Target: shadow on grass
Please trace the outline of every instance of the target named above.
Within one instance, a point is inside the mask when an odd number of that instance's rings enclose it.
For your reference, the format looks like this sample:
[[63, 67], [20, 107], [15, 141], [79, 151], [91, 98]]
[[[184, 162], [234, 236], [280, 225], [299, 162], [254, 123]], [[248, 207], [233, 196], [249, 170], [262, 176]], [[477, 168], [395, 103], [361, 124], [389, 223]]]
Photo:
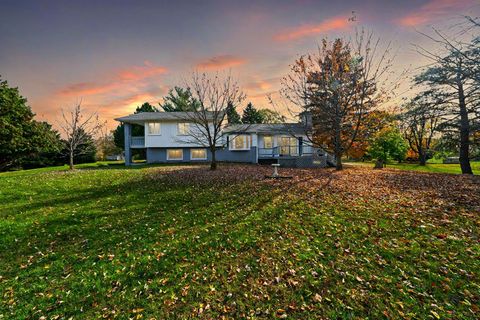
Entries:
[[[56, 248], [68, 248], [79, 246], [74, 251], [83, 248], [83, 242], [88, 239], [90, 253], [105, 249], [135, 238], [148, 237], [149, 227], [156, 230], [155, 236], [150, 239], [149, 243], [153, 243], [165, 238], [171, 228], [175, 228], [181, 237], [188, 237], [195, 233], [192, 229], [201, 229], [206, 226], [223, 225], [225, 230], [236, 226], [243, 227], [236, 231], [240, 233], [255, 229], [256, 225], [245, 223], [253, 212], [260, 210], [281, 194], [273, 192], [264, 192], [250, 188], [247, 179], [238, 180], [234, 177], [226, 177], [220, 181], [184, 179], [204, 173], [208, 176], [211, 173], [202, 168], [191, 168], [180, 171], [152, 172], [152, 175], [135, 176], [124, 183], [113, 185], [101, 185], [83, 190], [70, 192], [66, 190], [55, 198], [15, 206], [15, 211], [22, 212], [21, 217], [12, 217], [17, 220], [35, 217], [36, 223], [19, 223], [10, 227], [8, 238], [4, 238], [0, 250], [4, 259], [13, 259], [34, 254], [37, 250], [45, 251], [54, 240]], [[11, 239], [15, 239], [17, 252], [7, 250], [13, 245]], [[203, 239], [208, 242], [209, 234], [204, 234]], [[232, 189], [238, 193], [232, 198]], [[182, 247], [186, 241], [182, 241], [177, 244]]]

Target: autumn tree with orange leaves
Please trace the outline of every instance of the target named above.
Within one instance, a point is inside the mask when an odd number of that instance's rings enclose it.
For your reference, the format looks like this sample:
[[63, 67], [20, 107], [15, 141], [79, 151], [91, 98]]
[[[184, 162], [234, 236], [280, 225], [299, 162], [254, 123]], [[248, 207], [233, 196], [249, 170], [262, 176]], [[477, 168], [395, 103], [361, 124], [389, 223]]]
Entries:
[[304, 110], [312, 113], [312, 143], [334, 154], [336, 158], [336, 170], [342, 170], [342, 157], [356, 144], [366, 141], [372, 130], [360, 130], [365, 126], [369, 114], [386, 101], [394, 87], [389, 88], [385, 86], [393, 84], [388, 79], [393, 60], [390, 54], [390, 44], [383, 49], [380, 39], [374, 39], [373, 34], [360, 30], [353, 41], [348, 41], [344, 39], [337, 39], [332, 42], [324, 39], [318, 49], [317, 53], [303, 55], [292, 64], [290, 74], [284, 79], [282, 92], [283, 96]]

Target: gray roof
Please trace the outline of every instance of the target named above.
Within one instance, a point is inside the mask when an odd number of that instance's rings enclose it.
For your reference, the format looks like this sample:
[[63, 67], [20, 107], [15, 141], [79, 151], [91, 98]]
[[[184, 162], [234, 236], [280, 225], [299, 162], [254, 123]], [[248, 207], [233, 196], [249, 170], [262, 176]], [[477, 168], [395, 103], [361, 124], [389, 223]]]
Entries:
[[238, 133], [242, 132], [249, 133], [272, 134], [305, 134], [307, 128], [301, 123], [282, 123], [278, 124], [242, 124], [228, 125], [224, 130], [225, 133]]
[[[141, 123], [147, 121], [166, 121], [185, 120], [189, 120], [196, 118], [195, 112], [140, 112], [142, 113], [132, 114], [127, 116], [116, 118], [114, 119], [117, 121], [129, 123]], [[208, 117], [213, 120], [215, 112], [207, 112]]]

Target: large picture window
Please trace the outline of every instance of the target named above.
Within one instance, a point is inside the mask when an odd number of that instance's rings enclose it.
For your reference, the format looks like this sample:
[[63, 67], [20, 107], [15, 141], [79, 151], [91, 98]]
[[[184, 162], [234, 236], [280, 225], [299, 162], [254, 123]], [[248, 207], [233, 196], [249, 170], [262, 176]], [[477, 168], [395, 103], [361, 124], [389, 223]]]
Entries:
[[206, 160], [207, 158], [207, 153], [206, 149], [191, 149], [191, 160]]
[[167, 152], [167, 160], [183, 160], [183, 149], [168, 149]]
[[180, 135], [187, 135], [189, 132], [189, 123], [178, 123], [177, 128], [177, 134]]
[[280, 147], [280, 154], [283, 155], [298, 155], [298, 139], [295, 137], [281, 137], [279, 141]]
[[161, 133], [161, 128], [160, 123], [148, 123], [148, 134], [151, 135], [160, 135]]
[[230, 138], [229, 149], [232, 150], [249, 150], [250, 148], [251, 140], [249, 135], [237, 135], [235, 136], [231, 136]]

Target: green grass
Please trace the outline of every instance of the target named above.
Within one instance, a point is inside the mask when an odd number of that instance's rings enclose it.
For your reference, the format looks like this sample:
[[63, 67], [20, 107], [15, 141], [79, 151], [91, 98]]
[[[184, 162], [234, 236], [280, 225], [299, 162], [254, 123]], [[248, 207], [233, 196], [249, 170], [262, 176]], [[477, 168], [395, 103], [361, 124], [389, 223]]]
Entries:
[[[459, 164], [428, 163], [425, 167], [414, 163], [389, 163], [386, 168], [393, 168], [403, 170], [409, 170], [425, 172], [436, 173], [440, 173], [461, 174], [461, 169]], [[475, 161], [470, 163], [474, 174], [479, 175], [480, 173], [480, 161]], [[372, 167], [375, 165], [370, 162], [348, 162], [345, 164], [354, 165], [359, 165]]]
[[[279, 317], [289, 319], [442, 318], [469, 319], [478, 318], [480, 257], [478, 203], [478, 180], [457, 180], [465, 177], [437, 175], [447, 180], [444, 186], [459, 190], [464, 187], [474, 193], [473, 200], [433, 190], [429, 186], [443, 182], [428, 175], [414, 176], [400, 172], [351, 169], [339, 174], [329, 170], [288, 170], [294, 180], [271, 181], [262, 179], [271, 169], [252, 166], [221, 166], [219, 173], [210, 173], [206, 168], [165, 166], [140, 166], [130, 169], [113, 164], [80, 165], [81, 170], [65, 171], [63, 167], [14, 172], [0, 174], [0, 319], [88, 319], [103, 318], [185, 319], [189, 318], [268, 319]], [[411, 191], [402, 189], [398, 185], [408, 186], [411, 180], [418, 184]]]

